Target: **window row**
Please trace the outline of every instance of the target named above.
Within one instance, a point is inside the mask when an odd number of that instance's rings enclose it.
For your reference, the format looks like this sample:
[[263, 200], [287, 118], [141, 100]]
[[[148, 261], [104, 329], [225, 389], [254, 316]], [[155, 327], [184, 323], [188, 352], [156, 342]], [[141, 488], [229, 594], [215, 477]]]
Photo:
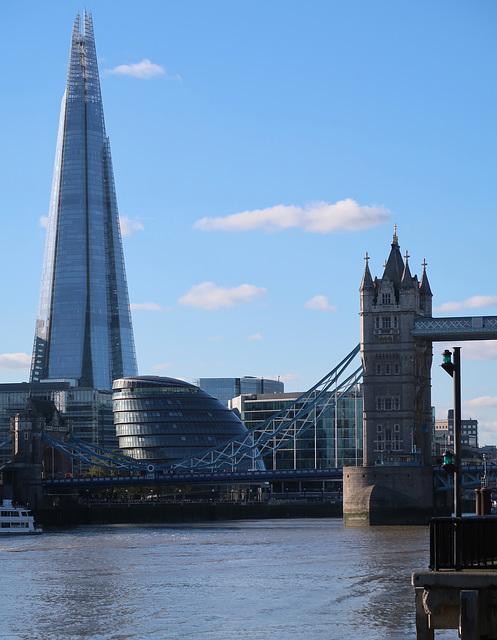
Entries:
[[[400, 433], [400, 424], [395, 424], [394, 423], [393, 428], [394, 433]], [[384, 428], [382, 424], [378, 424], [377, 427], [377, 432], [381, 434], [384, 430]], [[390, 427], [385, 427], [385, 433], [387, 434], [391, 433], [391, 431]]]
[[386, 362], [381, 363], [377, 362], [376, 365], [376, 375], [400, 375], [400, 362], [392, 362], [394, 363]]
[[390, 439], [384, 438], [386, 437], [379, 436], [375, 442], [375, 452], [387, 452], [395, 451], [397, 452], [402, 451], [402, 441], [398, 435], [394, 435], [394, 437]]
[[375, 316], [375, 329], [383, 329], [398, 328], [399, 324], [397, 315], [390, 316], [390, 315]]
[[199, 422], [197, 423], [188, 423], [179, 425], [172, 423], [151, 423], [145, 424], [141, 423], [135, 424], [116, 424], [116, 435], [119, 437], [129, 435], [137, 435], [144, 436], [165, 434], [165, 435], [181, 433], [182, 434], [207, 434], [226, 437], [233, 436], [236, 432], [233, 427], [233, 423], [217, 423], [215, 426]]
[[395, 411], [400, 410], [400, 396], [389, 396], [385, 397], [381, 396], [376, 398], [376, 411]]
[[128, 436], [120, 438], [120, 448], [126, 448], [143, 446], [144, 447], [152, 447], [156, 446], [171, 447], [185, 446], [187, 443], [191, 445], [207, 447], [214, 444], [215, 440], [212, 436], [204, 435], [190, 435], [186, 436], [149, 436], [145, 437], [139, 436]]

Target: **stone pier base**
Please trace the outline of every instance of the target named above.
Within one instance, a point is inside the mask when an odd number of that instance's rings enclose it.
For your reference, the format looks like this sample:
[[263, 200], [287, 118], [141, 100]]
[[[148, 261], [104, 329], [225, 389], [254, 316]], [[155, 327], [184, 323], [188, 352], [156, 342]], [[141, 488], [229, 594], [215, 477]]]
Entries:
[[436, 515], [433, 500], [433, 473], [431, 467], [385, 467], [344, 467], [343, 472], [343, 517], [345, 526], [404, 525], [427, 525], [430, 517]]
[[497, 640], [497, 572], [471, 571], [469, 572], [415, 572], [412, 576], [412, 583], [415, 588], [416, 630], [416, 640], [434, 640], [436, 629], [458, 629], [460, 640]]

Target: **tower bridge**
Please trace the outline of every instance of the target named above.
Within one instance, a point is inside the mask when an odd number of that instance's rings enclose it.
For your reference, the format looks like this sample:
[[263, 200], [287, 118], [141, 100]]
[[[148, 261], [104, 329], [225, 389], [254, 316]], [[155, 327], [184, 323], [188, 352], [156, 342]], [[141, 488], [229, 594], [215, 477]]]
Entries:
[[[69, 436], [64, 440], [57, 439], [57, 432], [44, 430], [42, 436], [46, 446], [72, 459], [107, 469], [110, 475], [106, 478], [50, 478], [46, 472], [44, 483], [47, 492], [55, 487], [110, 486], [187, 483], [272, 482], [278, 480], [342, 478], [342, 472], [335, 469], [278, 469], [262, 471], [259, 463], [264, 457], [291, 445], [329, 412], [334, 410], [342, 398], [361, 381], [363, 391], [364, 459], [362, 468], [347, 467], [343, 472], [345, 512], [357, 517], [357, 494], [368, 495], [368, 504], [358, 504], [371, 522], [375, 491], [388, 494], [392, 509], [397, 509], [399, 501], [413, 504], [426, 502], [426, 497], [451, 488], [450, 479], [442, 469], [432, 473], [430, 443], [431, 419], [431, 379], [432, 345], [435, 341], [497, 339], [497, 316], [434, 318], [431, 314], [431, 294], [424, 262], [421, 282], [411, 275], [407, 258], [404, 262], [400, 254], [397, 236], [395, 236], [382, 279], [371, 277], [367, 258], [361, 289], [361, 341], [321, 380], [282, 410], [263, 423], [221, 444], [184, 459], [174, 461], [157, 467]], [[483, 467], [465, 470], [465, 487], [477, 485], [483, 473]], [[425, 514], [433, 508], [432, 503], [422, 509]], [[240, 463], [245, 463], [245, 471], [240, 471]]]
[[[12, 442], [0, 433], [0, 447], [12, 446], [12, 461], [4, 467], [4, 477], [24, 477], [34, 487], [43, 473], [49, 486], [50, 469], [63, 469], [71, 458], [111, 470], [121, 469], [131, 473], [173, 478], [178, 474], [209, 474], [213, 478], [260, 468], [262, 459], [292, 445], [335, 408], [346, 395], [362, 381], [363, 466], [344, 468], [344, 514], [349, 523], [373, 523], [372, 513], [398, 510], [423, 517], [433, 509], [433, 475], [431, 463], [431, 374], [433, 341], [497, 340], [497, 316], [433, 318], [432, 295], [424, 260], [421, 280], [411, 274], [408, 254], [402, 257], [395, 228], [390, 252], [381, 277], [371, 277], [368, 253], [360, 289], [360, 343], [319, 382], [270, 419], [215, 446], [185, 458], [149, 470], [147, 463], [95, 445], [114, 429], [111, 420], [92, 423], [86, 434], [94, 443], [69, 436], [69, 425], [46, 410], [43, 420], [27, 413], [12, 421]], [[79, 391], [106, 393], [109, 404], [112, 381], [136, 375], [136, 361], [110, 149], [105, 127], [91, 14], [84, 13], [82, 24], [79, 15], [73, 26], [67, 82], [62, 104], [30, 379], [30, 396], [34, 385], [50, 380], [68, 400]], [[104, 415], [100, 395], [88, 408]], [[307, 469], [305, 474], [318, 476], [327, 470]]]

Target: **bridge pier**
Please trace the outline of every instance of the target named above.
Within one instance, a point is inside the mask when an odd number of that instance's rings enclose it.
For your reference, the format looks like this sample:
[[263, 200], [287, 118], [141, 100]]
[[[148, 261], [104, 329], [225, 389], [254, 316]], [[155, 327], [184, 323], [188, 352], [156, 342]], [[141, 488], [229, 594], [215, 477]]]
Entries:
[[64, 475], [71, 470], [70, 459], [47, 445], [42, 436], [44, 432], [55, 433], [60, 437], [67, 438], [69, 433], [69, 426], [65, 424], [52, 402], [32, 398], [24, 412], [17, 414], [10, 419], [10, 428], [12, 443], [12, 457], [10, 462], [5, 464], [3, 471], [3, 497], [24, 505], [35, 510], [42, 502], [43, 491], [42, 476], [48, 472]]
[[430, 517], [436, 515], [433, 496], [433, 472], [431, 467], [383, 466], [385, 467], [346, 467], [343, 471], [343, 513], [344, 525], [360, 527], [379, 525], [427, 525]]
[[43, 489], [41, 477], [42, 464], [31, 464], [7, 463], [4, 468], [3, 473], [3, 498], [12, 500], [27, 507], [34, 509], [39, 507], [42, 501]]

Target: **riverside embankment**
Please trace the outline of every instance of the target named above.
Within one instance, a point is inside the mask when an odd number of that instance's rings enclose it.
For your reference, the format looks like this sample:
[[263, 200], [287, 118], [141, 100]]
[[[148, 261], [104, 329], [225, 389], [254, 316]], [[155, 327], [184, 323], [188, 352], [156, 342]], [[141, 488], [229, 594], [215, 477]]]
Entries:
[[228, 520], [241, 520], [287, 518], [342, 518], [342, 503], [322, 502], [286, 501], [251, 502], [213, 502], [153, 502], [135, 503], [105, 502], [82, 504], [70, 503], [49, 508], [32, 509], [37, 523], [46, 526], [70, 526], [84, 524], [130, 524], [149, 523], [218, 522]]
[[135, 503], [103, 502], [83, 504], [68, 503], [63, 505], [33, 510], [37, 523], [46, 526], [67, 526], [87, 524], [128, 524], [151, 523], [181, 523], [255, 519], [300, 518], [327, 518], [342, 517], [342, 503], [324, 502], [284, 501], [250, 502], [245, 503], [237, 502], [153, 502]]

